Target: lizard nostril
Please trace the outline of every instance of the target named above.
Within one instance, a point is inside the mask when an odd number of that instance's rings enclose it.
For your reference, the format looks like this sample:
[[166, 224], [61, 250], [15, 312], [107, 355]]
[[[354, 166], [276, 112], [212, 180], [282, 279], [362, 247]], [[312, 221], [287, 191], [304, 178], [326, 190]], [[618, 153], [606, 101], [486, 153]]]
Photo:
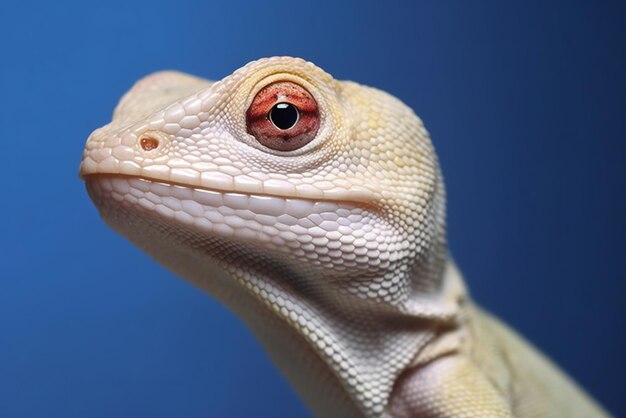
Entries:
[[156, 149], [159, 145], [159, 140], [155, 138], [151, 137], [144, 137], [140, 139], [140, 144], [143, 150], [148, 151], [150, 151]]

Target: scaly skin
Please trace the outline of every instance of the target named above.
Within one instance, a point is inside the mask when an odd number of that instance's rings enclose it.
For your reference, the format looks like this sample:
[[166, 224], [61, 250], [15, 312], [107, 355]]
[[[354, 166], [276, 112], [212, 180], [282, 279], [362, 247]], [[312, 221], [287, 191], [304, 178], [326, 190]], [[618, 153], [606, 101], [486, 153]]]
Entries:
[[[242, 317], [315, 414], [324, 417], [547, 417], [582, 417], [605, 416], [603, 411], [554, 366], [504, 326], [478, 309], [468, 298], [461, 277], [446, 251], [444, 186], [434, 150], [422, 122], [408, 107], [383, 91], [335, 79], [312, 64], [296, 58], [278, 57], [253, 62], [215, 83], [175, 72], [158, 73], [141, 80], [121, 99], [111, 123], [95, 131], [87, 141], [80, 170], [90, 194], [106, 222], [168, 268], [201, 287]], [[245, 114], [259, 90], [279, 80], [295, 83], [310, 93], [319, 107], [319, 129], [311, 142], [292, 151], [270, 150], [249, 133]]]

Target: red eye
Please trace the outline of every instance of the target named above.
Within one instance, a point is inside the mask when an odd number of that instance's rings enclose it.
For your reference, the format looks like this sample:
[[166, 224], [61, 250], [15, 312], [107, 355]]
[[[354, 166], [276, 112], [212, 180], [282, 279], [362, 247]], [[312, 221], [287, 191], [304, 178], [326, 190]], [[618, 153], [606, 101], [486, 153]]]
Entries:
[[302, 147], [313, 140], [319, 128], [320, 121], [317, 103], [310, 93], [303, 87], [292, 82], [283, 81], [271, 84], [260, 90], [255, 97], [246, 113], [247, 132], [254, 136], [261, 144], [274, 150], [283, 151], [292, 151]]

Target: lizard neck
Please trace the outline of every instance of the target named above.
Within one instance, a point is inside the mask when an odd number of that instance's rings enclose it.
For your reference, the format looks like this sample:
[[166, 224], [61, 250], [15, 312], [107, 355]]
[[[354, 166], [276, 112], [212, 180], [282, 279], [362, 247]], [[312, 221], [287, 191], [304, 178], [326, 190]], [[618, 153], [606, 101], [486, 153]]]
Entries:
[[[234, 272], [238, 280], [245, 283], [263, 283], [263, 291], [276, 297], [267, 299], [253, 296], [261, 291], [251, 285], [249, 298], [239, 297], [239, 303], [229, 302], [256, 335], [274, 361], [316, 416], [340, 416], [345, 417], [382, 416], [398, 376], [407, 368], [420, 363], [420, 354], [430, 352], [424, 349], [438, 340], [441, 334], [456, 328], [460, 304], [464, 298], [465, 292], [460, 276], [452, 262], [448, 262], [442, 271], [440, 285], [428, 293], [416, 292], [403, 304], [391, 307], [375, 305], [367, 301], [346, 301], [340, 294], [330, 298], [316, 298], [300, 295], [291, 288], [280, 285], [285, 282], [265, 277], [259, 270], [252, 272], [240, 271]], [[296, 315], [287, 305], [267, 303], [270, 299], [284, 301], [298, 307]]]

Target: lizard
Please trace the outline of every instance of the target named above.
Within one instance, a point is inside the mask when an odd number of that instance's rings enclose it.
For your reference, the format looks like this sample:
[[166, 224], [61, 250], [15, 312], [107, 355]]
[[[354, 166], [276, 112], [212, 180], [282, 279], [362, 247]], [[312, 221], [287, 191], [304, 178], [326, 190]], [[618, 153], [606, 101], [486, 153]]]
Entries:
[[110, 123], [94, 131], [87, 140], [78, 172], [105, 222], [167, 268], [215, 297], [243, 320], [314, 414], [321, 417], [600, 417], [609, 415], [564, 373], [510, 328], [476, 305], [470, 297], [461, 274], [447, 248], [445, 190], [439, 163], [424, 123], [407, 105], [384, 91], [349, 81], [340, 81], [312, 63], [294, 57], [272, 57], [253, 61], [217, 82], [173, 71], [158, 72], [141, 79], [120, 99]]

